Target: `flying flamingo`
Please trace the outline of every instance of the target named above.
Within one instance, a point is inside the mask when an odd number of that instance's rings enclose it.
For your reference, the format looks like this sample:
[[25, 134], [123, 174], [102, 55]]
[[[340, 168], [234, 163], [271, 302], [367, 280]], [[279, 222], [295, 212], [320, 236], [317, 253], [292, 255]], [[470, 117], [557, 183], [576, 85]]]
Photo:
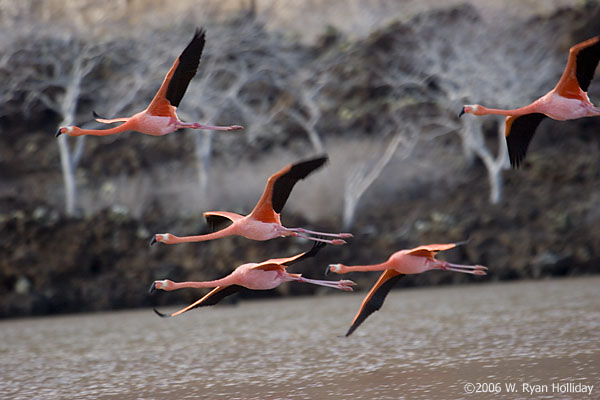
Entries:
[[74, 126], [61, 127], [56, 134], [57, 138], [61, 134], [66, 134], [70, 136], [93, 135], [98, 136], [112, 135], [126, 131], [136, 131], [150, 135], [158, 136], [167, 134], [183, 128], [229, 131], [244, 128], [238, 125], [228, 126], [216, 126], [202, 125], [198, 123], [185, 123], [179, 120], [176, 110], [191, 80], [196, 73], [205, 42], [205, 30], [197, 29], [192, 40], [175, 61], [166, 76], [160, 88], [147, 108], [131, 117], [108, 119], [101, 118], [94, 112], [97, 121], [103, 123], [110, 124], [118, 122], [124, 122], [120, 125], [113, 128], [102, 130], [84, 129]]
[[[317, 158], [290, 164], [269, 177], [265, 190], [252, 212], [246, 216], [230, 212], [221, 211], [205, 212], [204, 216], [210, 225], [228, 220], [233, 223], [225, 228], [209, 234], [193, 236], [178, 237], [170, 233], [156, 234], [151, 241], [151, 245], [157, 242], [168, 244], [205, 241], [216, 239], [231, 235], [239, 235], [254, 240], [264, 241], [279, 237], [293, 236], [338, 245], [346, 243], [342, 238], [349, 238], [354, 235], [347, 233], [333, 234], [313, 231], [300, 228], [287, 228], [281, 225], [280, 214], [295, 184], [321, 166], [327, 161], [327, 156], [322, 156]], [[310, 236], [313, 235], [335, 238], [331, 240]]]
[[600, 108], [593, 105], [588, 98], [587, 92], [600, 58], [600, 36], [596, 36], [571, 47], [566, 67], [556, 87], [542, 97], [525, 107], [510, 110], [492, 109], [477, 105], [465, 105], [458, 116], [467, 113], [478, 115], [496, 114], [507, 116], [505, 122], [505, 134], [511, 165], [516, 169], [525, 157], [528, 146], [539, 124], [546, 116], [556, 120], [569, 120], [585, 117], [600, 116]]
[[315, 242], [314, 246], [308, 251], [289, 258], [272, 259], [259, 263], [249, 263], [238, 266], [230, 275], [218, 280], [201, 282], [175, 282], [168, 280], [157, 280], [150, 287], [151, 294], [158, 289], [169, 291], [185, 288], [215, 288], [195, 303], [171, 314], [164, 314], [154, 309], [157, 314], [162, 317], [172, 317], [198, 307], [211, 306], [216, 304], [225, 297], [240, 291], [243, 287], [254, 290], [267, 290], [275, 288], [284, 282], [292, 281], [303, 282], [352, 292], [352, 287], [356, 285], [353, 281], [347, 280], [334, 281], [320, 280], [314, 280], [302, 277], [301, 274], [291, 274], [286, 271], [286, 267], [296, 263], [306, 258], [314, 256], [326, 244], [321, 242]]
[[411, 249], [398, 251], [391, 255], [387, 261], [379, 264], [354, 266], [347, 266], [343, 264], [330, 264], [326, 270], [326, 276], [329, 271], [341, 274], [357, 271], [384, 271], [378, 280], [368, 293], [345, 336], [349, 336], [357, 327], [361, 325], [368, 316], [381, 308], [386, 297], [393, 285], [403, 276], [407, 274], [418, 274], [430, 270], [446, 270], [476, 275], [486, 275], [486, 267], [478, 265], [474, 266], [455, 264], [435, 259], [436, 254], [440, 251], [449, 250], [466, 242], [445, 244], [433, 244], [421, 246]]

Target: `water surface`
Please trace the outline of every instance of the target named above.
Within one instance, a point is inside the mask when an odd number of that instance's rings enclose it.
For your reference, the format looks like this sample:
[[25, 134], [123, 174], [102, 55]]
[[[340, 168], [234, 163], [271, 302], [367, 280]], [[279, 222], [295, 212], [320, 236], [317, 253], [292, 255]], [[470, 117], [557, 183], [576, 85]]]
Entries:
[[[365, 293], [246, 302], [233, 306], [221, 306], [195, 310], [175, 318], [161, 320], [150, 309], [142, 310], [1, 321], [0, 326], [0, 397], [14, 399], [100, 399], [199, 398], [222, 399], [321, 399], [325, 398], [384, 399], [575, 398], [600, 399], [600, 277], [391, 291], [382, 309], [373, 315], [349, 338], [343, 337]], [[591, 396], [579, 393], [553, 393], [550, 384], [570, 382], [595, 386]], [[502, 384], [500, 393], [465, 393], [467, 383], [480, 384]], [[548, 386], [548, 392], [531, 395], [523, 392], [523, 383]], [[505, 384], [516, 384], [516, 393], [507, 393]]]

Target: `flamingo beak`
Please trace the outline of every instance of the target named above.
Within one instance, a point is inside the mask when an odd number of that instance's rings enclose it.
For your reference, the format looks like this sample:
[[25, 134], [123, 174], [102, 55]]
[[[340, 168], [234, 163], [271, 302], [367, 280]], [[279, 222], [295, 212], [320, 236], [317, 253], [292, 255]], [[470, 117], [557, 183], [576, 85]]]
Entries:
[[327, 267], [324, 274], [325, 276], [329, 276], [328, 275], [330, 271], [330, 266], [327, 266]]
[[61, 129], [58, 129], [57, 134], [56, 132], [55, 137], [57, 137], [61, 135], [62, 134]]
[[465, 115], [465, 108], [463, 105], [463, 107], [458, 115], [459, 119], [464, 113]]
[[157, 244], [156, 236], [153, 236], [149, 244], [151, 246], [155, 244], [156, 242]]
[[153, 311], [159, 316], [163, 318], [167, 318], [171, 316], [167, 314], [164, 314], [160, 312], [155, 308], [153, 308]]
[[156, 290], [156, 284], [157, 283], [153, 282], [149, 290], [149, 294], [153, 294]]

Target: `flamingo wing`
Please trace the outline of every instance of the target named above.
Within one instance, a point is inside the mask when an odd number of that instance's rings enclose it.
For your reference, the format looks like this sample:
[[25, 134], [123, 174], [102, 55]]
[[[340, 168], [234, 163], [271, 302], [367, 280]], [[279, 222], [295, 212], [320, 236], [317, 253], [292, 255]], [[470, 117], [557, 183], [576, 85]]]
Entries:
[[383, 273], [364, 299], [358, 312], [345, 336], [349, 336], [374, 312], [380, 309], [383, 304], [386, 297], [391, 289], [404, 274], [402, 274], [393, 269], [389, 269], [383, 272]]
[[187, 46], [176, 60], [165, 77], [161, 86], [147, 109], [150, 114], [162, 116], [172, 116], [173, 111], [171, 107], [178, 107], [183, 96], [191, 80], [196, 74], [200, 59], [205, 43], [205, 29], [196, 29], [194, 36]]
[[126, 122], [131, 118], [127, 117], [117, 118], [111, 119], [107, 119], [99, 115], [94, 111], [93, 110], [93, 115], [95, 120], [98, 122], [108, 124], [119, 122]]
[[295, 184], [323, 165], [329, 158], [325, 155], [312, 159], [298, 162], [287, 166], [269, 177], [267, 184], [263, 193], [257, 204], [250, 215], [254, 218], [264, 222], [278, 222], [278, 218], [273, 214], [279, 214], [282, 210]]
[[597, 36], [581, 44], [588, 44], [582, 48], [577, 54], [576, 71], [576, 75], [579, 85], [584, 92], [587, 92], [594, 75], [596, 68], [600, 60], [600, 36]]
[[513, 116], [507, 116], [505, 123], [505, 133], [511, 166], [517, 169], [525, 157], [529, 144], [537, 128], [546, 115], [539, 113], [532, 113], [515, 117]]
[[275, 262], [272, 261], [274, 260], [269, 260], [262, 263], [260, 263], [248, 269], [251, 270], [261, 270], [266, 271], [281, 270], [285, 270], [285, 266], [284, 266], [279, 263]]
[[228, 296], [236, 293], [240, 291], [243, 287], [238, 285], [231, 285], [229, 286], [221, 286], [217, 287], [212, 290], [207, 294], [197, 301], [190, 305], [180, 310], [170, 314], [164, 314], [155, 309], [154, 308], [154, 312], [161, 317], [165, 318], [172, 317], [179, 315], [190, 310], [198, 307], [211, 306], [216, 304], [224, 298]]
[[307, 258], [314, 257], [322, 248], [326, 246], [326, 243], [322, 242], [315, 242], [311, 249], [305, 252], [299, 254], [295, 256], [287, 258], [270, 260], [283, 265], [288, 266], [292, 265], [301, 261]]
[[586, 93], [592, 79], [597, 65], [600, 59], [600, 35], [577, 44], [570, 48], [567, 64], [559, 81], [555, 88], [556, 92], [562, 96], [570, 98], [579, 98], [579, 88]]
[[442, 251], [448, 250], [467, 243], [469, 241], [467, 240], [459, 242], [444, 244], [432, 244], [420, 246], [407, 251], [406, 253], [414, 256], [433, 257], [437, 252]]
[[213, 211], [211, 212], [207, 212], [203, 213], [207, 223], [210, 227], [212, 231], [219, 229], [228, 222], [234, 222], [244, 217], [236, 213], [221, 211]]

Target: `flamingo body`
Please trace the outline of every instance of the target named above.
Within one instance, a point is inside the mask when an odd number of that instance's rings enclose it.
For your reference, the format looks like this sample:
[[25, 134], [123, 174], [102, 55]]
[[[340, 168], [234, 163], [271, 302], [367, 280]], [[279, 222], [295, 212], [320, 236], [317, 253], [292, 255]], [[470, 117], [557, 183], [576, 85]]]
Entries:
[[[329, 233], [313, 231], [302, 228], [287, 228], [282, 225], [280, 219], [280, 214], [295, 184], [323, 165], [327, 160], [327, 155], [316, 158], [298, 162], [287, 166], [269, 177], [265, 189], [258, 202], [250, 214], [243, 216], [232, 212], [216, 211], [203, 213], [208, 223], [230, 221], [230, 225], [225, 228], [215, 232], [203, 235], [178, 237], [170, 233], [158, 234], [154, 235], [150, 243], [151, 245], [157, 242], [168, 244], [205, 241], [212, 240], [232, 235], [238, 235], [253, 240], [264, 241], [279, 237], [295, 236], [315, 241], [338, 245], [346, 243], [343, 239], [353, 237], [348, 233]], [[326, 239], [322, 237], [330, 237], [334, 239]]]
[[581, 91], [580, 96], [570, 98], [562, 96], [555, 91], [552, 91], [535, 102], [533, 109], [553, 119], [562, 121], [576, 119], [595, 115], [593, 106], [592, 106], [586, 93]]
[[121, 122], [121, 125], [111, 128], [102, 130], [92, 129], [85, 129], [75, 126], [60, 127], [56, 136], [63, 134], [71, 136], [79, 136], [83, 135], [102, 136], [111, 135], [127, 131], [135, 131], [154, 136], [161, 136], [184, 128], [229, 131], [243, 129], [240, 125], [226, 126], [218, 126], [202, 125], [198, 123], [186, 123], [179, 120], [176, 110], [191, 80], [196, 73], [205, 42], [205, 31], [201, 29], [196, 31], [191, 41], [175, 61], [165, 77], [161, 86], [151, 102], [146, 109], [130, 117], [108, 119], [99, 117], [95, 112], [96, 121], [102, 123], [109, 124]]
[[412, 249], [396, 251], [384, 263], [369, 265], [347, 266], [343, 264], [330, 264], [326, 271], [326, 275], [329, 271], [340, 274], [359, 271], [384, 271], [376, 283], [367, 294], [346, 335], [348, 336], [359, 326], [364, 322], [369, 315], [380, 309], [387, 295], [396, 282], [403, 276], [409, 274], [417, 274], [431, 270], [445, 270], [476, 275], [486, 275], [486, 267], [478, 265], [473, 266], [467, 265], [455, 264], [436, 259], [435, 255], [440, 251], [448, 250], [462, 244], [462, 243], [438, 244], [424, 245]]
[[253, 240], [262, 241], [269, 240], [274, 238], [286, 236], [286, 233], [279, 222], [264, 222], [247, 216], [237, 222], [238, 233], [239, 235]]
[[229, 275], [219, 280], [199, 282], [175, 282], [168, 280], [158, 280], [153, 283], [150, 289], [150, 294], [158, 289], [168, 291], [177, 290], [183, 288], [215, 288], [206, 295], [191, 305], [169, 315], [163, 314], [155, 310], [158, 315], [162, 317], [176, 316], [197, 307], [210, 306], [218, 303], [221, 299], [238, 291], [242, 288], [254, 290], [269, 290], [279, 286], [282, 282], [294, 281], [303, 282], [351, 292], [355, 283], [349, 280], [331, 281], [307, 279], [298, 274], [287, 273], [286, 267], [305, 259], [314, 256], [326, 243], [316, 242], [310, 250], [288, 258], [272, 259], [259, 263], [247, 263], [239, 266]]
[[459, 115], [466, 113], [477, 115], [484, 115], [493, 114], [506, 116], [505, 123], [505, 132], [510, 162], [513, 167], [517, 168], [525, 157], [528, 146], [538, 126], [545, 117], [563, 121], [587, 117], [600, 116], [600, 108], [593, 105], [587, 95], [587, 91], [594, 76], [595, 70], [600, 60], [600, 36], [596, 36], [571, 47], [567, 63], [562, 75], [556, 86], [549, 92], [529, 105], [518, 109], [507, 110], [487, 108], [477, 104], [464, 106]]

